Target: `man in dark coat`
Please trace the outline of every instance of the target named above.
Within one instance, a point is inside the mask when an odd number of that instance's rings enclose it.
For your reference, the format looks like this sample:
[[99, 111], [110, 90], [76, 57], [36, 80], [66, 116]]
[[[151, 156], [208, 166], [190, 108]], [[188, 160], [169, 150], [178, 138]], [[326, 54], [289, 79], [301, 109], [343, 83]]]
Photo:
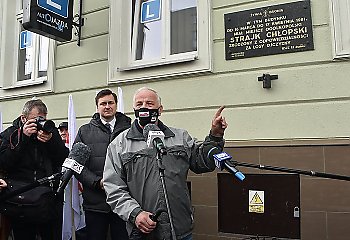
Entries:
[[76, 137], [75, 142], [82, 142], [90, 147], [92, 151], [90, 157], [86, 163], [82, 174], [76, 176], [83, 186], [83, 205], [85, 213], [87, 236], [89, 240], [106, 240], [108, 229], [110, 226], [111, 238], [113, 240], [128, 239], [124, 221], [115, 213], [112, 212], [110, 207], [106, 202], [106, 195], [103, 186], [102, 178], [107, 148], [110, 142], [121, 132], [130, 127], [131, 123], [131, 119], [122, 113], [117, 112], [117, 97], [115, 93], [108, 89], [103, 89], [96, 95], [95, 100], [97, 111], [92, 117], [90, 122], [80, 127]]
[[[26, 102], [23, 108], [21, 116], [13, 121], [13, 125], [0, 134], [1, 141], [0, 156], [0, 169], [7, 174], [8, 181], [15, 181], [29, 184], [37, 180], [61, 171], [61, 167], [63, 162], [68, 155], [68, 150], [64, 145], [57, 130], [52, 122], [46, 120], [47, 112], [47, 106], [39, 99]], [[9, 216], [13, 231], [14, 236], [16, 240], [35, 240], [38, 234], [44, 240], [55, 240], [61, 238], [62, 212], [62, 202], [53, 195], [57, 188], [58, 182], [56, 182], [52, 185], [48, 186], [51, 192], [50, 197], [45, 198], [47, 201], [52, 203], [52, 208], [47, 208], [53, 210], [51, 216], [42, 216], [39, 212], [37, 217], [33, 217], [33, 219], [27, 219], [26, 217], [16, 218]], [[49, 123], [45, 125], [41, 124]]]

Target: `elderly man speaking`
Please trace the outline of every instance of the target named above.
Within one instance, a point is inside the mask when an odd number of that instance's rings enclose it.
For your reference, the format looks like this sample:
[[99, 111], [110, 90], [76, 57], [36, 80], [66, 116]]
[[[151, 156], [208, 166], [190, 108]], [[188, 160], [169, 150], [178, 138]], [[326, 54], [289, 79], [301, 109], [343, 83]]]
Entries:
[[[196, 173], [203, 173], [215, 170], [215, 162], [208, 157], [210, 149], [216, 147], [222, 151], [224, 143], [223, 137], [227, 124], [221, 113], [224, 107], [220, 107], [213, 118], [210, 132], [205, 141], [200, 143], [191, 137], [186, 130], [166, 126], [159, 118], [163, 110], [160, 97], [155, 90], [144, 87], [137, 90], [134, 96], [133, 105], [136, 119], [130, 128], [121, 133], [108, 147], [103, 177], [104, 188], [107, 194], [107, 202], [116, 213], [123, 219], [128, 222], [127, 227], [131, 239], [175, 239], [192, 240], [193, 216], [189, 194], [186, 182], [189, 169]], [[166, 198], [164, 189], [159, 172], [159, 165], [156, 160], [157, 149], [146, 144], [144, 133], [144, 127], [149, 124], [155, 124], [164, 135], [164, 144], [167, 154], [162, 156], [162, 163], [165, 170], [164, 174], [167, 196]], [[167, 211], [163, 211], [157, 219], [152, 218], [152, 215], [161, 209], [166, 209], [166, 200], [169, 200], [171, 220]], [[174, 231], [171, 231], [171, 221], [173, 226]], [[173, 232], [177, 236], [171, 236]]]

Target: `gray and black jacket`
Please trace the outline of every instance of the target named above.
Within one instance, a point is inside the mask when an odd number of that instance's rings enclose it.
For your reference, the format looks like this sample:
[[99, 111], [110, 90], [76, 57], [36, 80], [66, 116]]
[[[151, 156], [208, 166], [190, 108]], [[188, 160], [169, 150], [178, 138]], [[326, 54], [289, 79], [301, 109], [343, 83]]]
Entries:
[[[121, 133], [108, 147], [103, 178], [104, 180], [104, 187], [107, 194], [107, 203], [111, 206], [112, 210], [120, 216], [123, 220], [128, 221], [127, 228], [130, 234], [131, 230], [134, 226], [136, 216], [143, 210], [153, 213], [160, 209], [166, 209], [162, 185], [160, 180], [159, 171], [156, 159], [156, 150], [147, 146], [146, 142], [135, 120], [130, 129]], [[215, 163], [207, 157], [209, 149], [213, 147], [217, 147], [222, 150], [224, 143], [223, 139], [210, 136], [206, 137], [205, 141], [200, 143], [191, 137], [186, 130], [168, 127], [159, 121], [158, 125], [165, 135], [164, 143], [167, 149], [168, 154], [163, 156], [163, 164], [165, 168], [165, 181], [175, 230], [177, 238], [181, 239], [191, 233], [193, 226], [193, 218], [190, 197], [186, 182], [189, 169], [196, 173], [203, 173], [215, 170]], [[169, 239], [170, 230], [168, 217], [166, 213], [162, 213], [157, 224], [157, 228], [152, 232], [154, 239]]]
[[108, 212], [112, 211], [106, 202], [106, 195], [99, 185], [99, 183], [102, 178], [106, 155], [107, 148], [110, 142], [121, 132], [130, 127], [131, 119], [122, 113], [117, 112], [115, 116], [116, 118], [116, 122], [112, 134], [102, 122], [98, 113], [94, 114], [90, 122], [80, 127], [76, 137], [75, 142], [82, 142], [91, 148], [91, 153], [90, 157], [84, 165], [84, 169], [80, 175], [76, 175], [77, 179], [83, 184], [83, 206], [86, 211]]

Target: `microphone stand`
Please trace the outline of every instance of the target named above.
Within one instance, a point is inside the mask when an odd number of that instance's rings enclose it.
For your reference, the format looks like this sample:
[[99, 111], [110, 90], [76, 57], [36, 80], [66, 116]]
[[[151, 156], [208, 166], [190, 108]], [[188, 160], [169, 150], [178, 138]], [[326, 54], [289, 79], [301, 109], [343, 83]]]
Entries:
[[157, 160], [157, 164], [159, 169], [159, 173], [163, 189], [166, 204], [167, 212], [169, 217], [170, 225], [171, 230], [172, 240], [176, 240], [176, 235], [174, 227], [172, 218], [171, 211], [168, 198], [166, 186], [164, 177], [164, 173], [165, 169], [163, 164], [162, 163], [162, 153], [159, 151], [157, 151], [156, 160]]
[[350, 181], [350, 177], [348, 176], [341, 175], [331, 174], [320, 172], [295, 169], [281, 167], [277, 167], [266, 165], [262, 165], [249, 163], [234, 161], [236, 160], [232, 160], [228, 161], [230, 162], [236, 166], [242, 166], [252, 168], [256, 168], [266, 170], [276, 171], [283, 172], [294, 173], [318, 177], [341, 180]]
[[9, 199], [24, 192], [31, 190], [35, 188], [48, 182], [56, 181], [57, 180], [61, 177], [63, 173], [61, 171], [60, 173], [56, 173], [47, 177], [42, 178], [35, 181], [34, 182], [17, 189], [11, 192], [6, 193], [0, 197], [0, 203]]

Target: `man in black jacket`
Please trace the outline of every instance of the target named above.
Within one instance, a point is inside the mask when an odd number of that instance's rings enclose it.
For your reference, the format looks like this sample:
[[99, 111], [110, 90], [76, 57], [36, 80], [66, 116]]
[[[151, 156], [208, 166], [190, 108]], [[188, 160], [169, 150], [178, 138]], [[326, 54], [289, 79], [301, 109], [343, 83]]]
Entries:
[[90, 157], [86, 163], [82, 174], [75, 177], [83, 184], [83, 205], [85, 212], [86, 227], [88, 240], [105, 240], [107, 237], [108, 227], [110, 227], [111, 237], [112, 240], [124, 240], [128, 239], [124, 221], [116, 214], [112, 212], [110, 207], [106, 202], [106, 195], [103, 186], [102, 178], [107, 148], [110, 142], [121, 132], [130, 127], [131, 123], [131, 119], [125, 115], [117, 111], [117, 97], [115, 93], [108, 89], [103, 89], [96, 95], [95, 100], [97, 111], [93, 116], [90, 122], [80, 127], [76, 137], [75, 142], [82, 142], [90, 147], [92, 151]]
[[[18, 181], [27, 184], [61, 171], [61, 167], [64, 160], [68, 155], [68, 150], [64, 145], [56, 128], [53, 123], [45, 126], [50, 126], [50, 128], [44, 128], [41, 124], [46, 122], [47, 110], [47, 106], [39, 99], [26, 102], [23, 108], [21, 116], [14, 120], [11, 126], [1, 133], [0, 164], [0, 169], [7, 174], [8, 181]], [[50, 216], [44, 216], [38, 212], [38, 216], [28, 220], [25, 216], [18, 217], [10, 216], [14, 236], [16, 240], [35, 240], [38, 234], [44, 240], [55, 240], [61, 238], [62, 212], [62, 202], [55, 198], [53, 193], [56, 189], [58, 184], [57, 182], [50, 186], [47, 186], [51, 193], [45, 197], [45, 202], [50, 203]]]

